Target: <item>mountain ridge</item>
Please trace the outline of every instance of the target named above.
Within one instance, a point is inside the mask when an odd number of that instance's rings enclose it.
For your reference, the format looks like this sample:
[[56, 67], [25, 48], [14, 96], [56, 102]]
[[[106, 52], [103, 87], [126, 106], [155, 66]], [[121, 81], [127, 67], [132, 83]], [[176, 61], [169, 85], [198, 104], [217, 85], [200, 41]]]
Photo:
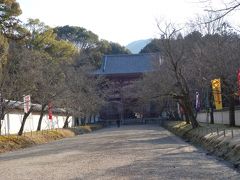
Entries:
[[143, 49], [148, 43], [150, 43], [152, 39], [148, 38], [150, 39], [145, 39], [137, 40], [132, 42], [127, 45], [126, 44], [126, 48], [130, 50], [133, 54], [136, 54], [140, 52], [142, 48]]

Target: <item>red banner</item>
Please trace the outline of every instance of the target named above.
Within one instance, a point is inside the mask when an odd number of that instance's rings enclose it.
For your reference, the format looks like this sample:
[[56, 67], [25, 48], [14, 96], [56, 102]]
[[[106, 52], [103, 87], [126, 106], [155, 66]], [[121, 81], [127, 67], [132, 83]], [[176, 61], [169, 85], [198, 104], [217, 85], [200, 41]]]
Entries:
[[48, 116], [49, 120], [52, 120], [52, 103], [49, 103], [48, 106]]
[[240, 98], [240, 69], [239, 67], [238, 74], [238, 95]]

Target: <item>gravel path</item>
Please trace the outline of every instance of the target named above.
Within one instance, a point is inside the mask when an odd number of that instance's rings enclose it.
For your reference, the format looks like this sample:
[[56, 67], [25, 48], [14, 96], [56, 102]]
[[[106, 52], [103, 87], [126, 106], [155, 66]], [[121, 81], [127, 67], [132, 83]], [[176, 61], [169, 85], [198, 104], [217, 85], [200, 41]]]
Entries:
[[128, 126], [117, 128], [114, 127], [100, 130], [93, 133], [56, 141], [54, 142], [0, 155], [0, 179], [4, 180], [13, 179], [67, 179], [71, 180], [84, 179], [89, 179], [93, 180], [100, 179], [107, 179], [111, 180], [120, 179], [154, 179], [169, 180], [174, 179], [178, 180], [195, 179], [240, 179], [240, 174], [233, 170], [223, 163], [210, 156], [206, 156], [204, 152], [184, 142], [164, 129], [159, 127], [139, 125], [141, 126]]

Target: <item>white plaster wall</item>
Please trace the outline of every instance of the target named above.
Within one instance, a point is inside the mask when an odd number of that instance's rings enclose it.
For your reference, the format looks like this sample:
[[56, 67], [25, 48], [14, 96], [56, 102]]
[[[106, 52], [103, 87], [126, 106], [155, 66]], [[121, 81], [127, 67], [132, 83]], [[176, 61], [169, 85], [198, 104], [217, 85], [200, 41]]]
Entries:
[[[14, 134], [18, 133], [19, 129], [20, 129], [23, 116], [23, 112], [14, 111], [5, 115], [5, 117], [3, 121], [1, 121], [2, 125], [1, 132], [2, 135], [9, 134]], [[61, 115], [53, 114], [53, 119], [51, 122], [48, 118], [48, 116], [46, 113], [43, 118], [41, 127], [43, 130], [55, 128], [62, 128], [64, 124], [66, 117], [66, 116]], [[30, 115], [29, 116], [26, 121], [24, 128], [24, 132], [36, 131], [40, 114], [35, 112]], [[69, 127], [72, 127], [73, 125], [73, 118], [71, 117], [70, 116], [68, 120], [69, 122]]]
[[235, 115], [236, 123], [237, 126], [240, 126], [240, 110], [236, 110], [238, 111], [235, 111]]
[[[229, 124], [229, 111], [217, 111], [219, 112], [214, 112], [214, 122], [217, 124]], [[207, 113], [205, 112], [203, 113], [198, 113], [197, 120], [200, 122], [207, 122]], [[237, 126], [240, 126], [240, 110], [235, 110], [235, 121]], [[208, 117], [208, 118], [210, 122], [210, 114]]]

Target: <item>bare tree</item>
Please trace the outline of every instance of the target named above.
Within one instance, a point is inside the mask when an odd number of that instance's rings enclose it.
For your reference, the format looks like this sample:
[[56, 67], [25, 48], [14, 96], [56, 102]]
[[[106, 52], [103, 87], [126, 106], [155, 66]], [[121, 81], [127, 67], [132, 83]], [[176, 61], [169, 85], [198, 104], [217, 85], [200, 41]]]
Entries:
[[185, 111], [187, 117], [191, 123], [193, 128], [195, 128], [199, 126], [198, 122], [197, 122], [193, 107], [192, 101], [191, 94], [193, 94], [194, 86], [194, 78], [196, 78], [195, 73], [195, 67], [192, 58], [188, 56], [188, 50], [185, 44], [184, 39], [178, 37], [178, 32], [179, 30], [175, 28], [172, 24], [168, 24], [164, 30], [158, 23], [159, 29], [161, 33], [162, 39], [162, 54], [164, 63], [166, 63], [166, 69], [169, 69], [168, 73], [172, 78], [171, 82], [173, 91], [172, 94], [173, 97], [178, 99], [180, 103]]
[[208, 0], [206, 1], [201, 2], [200, 0], [200, 3], [206, 4], [210, 4], [210, 7], [208, 7], [204, 10], [211, 13], [215, 13], [218, 14], [215, 18], [211, 19], [209, 19], [208, 23], [210, 23], [216, 21], [225, 17], [226, 16], [227, 16], [234, 11], [236, 11], [240, 6], [240, 1], [238, 0], [230, 0], [226, 2], [227, 1], [223, 1], [222, 8], [220, 8], [212, 7], [211, 4], [212, 0]]
[[[192, 34], [188, 35], [189, 42], [189, 46], [192, 46], [191, 51], [191, 55], [195, 61], [196, 66], [198, 67], [199, 79], [205, 81], [203, 86], [207, 87], [212, 79], [216, 78], [220, 78], [222, 83], [222, 94], [224, 98], [224, 105], [229, 107], [230, 111], [229, 112], [230, 125], [235, 126], [235, 114], [234, 116], [235, 102], [236, 98], [235, 93], [237, 88], [236, 77], [238, 67], [240, 66], [238, 58], [239, 58], [239, 36], [234, 30], [229, 23], [222, 18], [217, 19], [212, 17], [207, 17], [207, 16], [203, 18], [207, 24], [200, 24], [197, 22], [195, 22], [195, 27], [198, 27], [197, 30], [203, 33], [197, 38], [198, 40], [193, 43], [193, 39]], [[208, 31], [204, 31], [204, 27], [208, 27]], [[203, 82], [197, 82], [200, 84]], [[233, 2], [236, 3], [236, 1]], [[193, 29], [196, 30], [196, 28]]]
[[[19, 102], [22, 101], [23, 94], [27, 94], [31, 93], [34, 89], [35, 87], [33, 81], [34, 83], [34, 75], [33, 77], [31, 73], [35, 70], [30, 65], [29, 67], [29, 62], [36, 57], [33, 53], [23, 48], [19, 45], [15, 43], [13, 43], [10, 47], [10, 52], [8, 58], [8, 62], [4, 67], [4, 79], [2, 79], [1, 89], [4, 99], [2, 108], [2, 112], [3, 116], [12, 108], [14, 108], [18, 105], [23, 105]], [[21, 127], [19, 131], [19, 135], [21, 135], [24, 129], [25, 122], [30, 113], [32, 112], [33, 108], [31, 108], [29, 112], [25, 113], [23, 118]]]
[[[95, 77], [91, 75], [92, 69], [88, 67], [84, 66], [80, 67], [69, 66], [65, 66], [64, 68], [65, 80], [65, 90], [62, 94], [61, 98], [58, 98], [57, 102], [56, 102], [60, 107], [64, 107], [64, 108], [67, 112], [68, 115], [73, 115], [73, 116], [77, 117], [81, 117], [83, 118], [87, 116], [87, 115], [96, 114], [104, 103], [104, 96], [98, 88], [100, 83], [102, 83], [102, 79], [98, 79]], [[68, 116], [67, 116], [66, 120], [64, 124], [64, 127], [68, 127]]]
[[[43, 73], [41, 68], [41, 64], [45, 62], [48, 57], [40, 52], [26, 49], [24, 48], [20, 48], [13, 54], [15, 59], [16, 57], [18, 60], [17, 69], [16, 74], [18, 78], [17, 85], [18, 89], [17, 92], [22, 94], [20, 95], [26, 94], [30, 94], [32, 98], [30, 99], [35, 103], [38, 98], [39, 97], [43, 97], [44, 92], [45, 93], [40, 85], [44, 78], [40, 75]], [[33, 108], [30, 108], [29, 112], [25, 113], [24, 114], [22, 122], [21, 127], [18, 134], [22, 135], [24, 128], [25, 123], [28, 117], [31, 113], [33, 110]], [[20, 91], [18, 90], [21, 89]]]
[[235, 34], [218, 34], [216, 35], [207, 35], [203, 37], [202, 42], [199, 46], [198, 51], [195, 51], [198, 57], [194, 57], [199, 61], [198, 65], [202, 70], [202, 78], [206, 79], [209, 83], [213, 79], [217, 78], [221, 78], [222, 88], [222, 94], [226, 102], [228, 107], [229, 105], [229, 113], [230, 125], [235, 126], [235, 117], [234, 113], [236, 96], [235, 93], [237, 90], [237, 71], [240, 66], [239, 57], [240, 40], [239, 35]]
[[146, 106], [152, 103], [153, 103], [157, 106], [156, 108], [157, 113], [158, 111], [158, 116], [162, 114], [163, 111], [168, 111], [171, 109], [167, 108], [167, 104], [172, 97], [172, 93], [171, 84], [168, 82], [171, 82], [172, 78], [171, 77], [167, 75], [167, 69], [163, 68], [164, 64], [160, 65], [158, 64], [154, 67], [157, 67], [155, 71], [144, 74], [143, 79], [134, 82], [131, 88], [126, 91], [130, 93], [129, 97], [135, 97], [136, 99], [136, 106], [139, 113], [144, 114]]
[[[30, 94], [32, 98], [31, 98], [34, 103], [38, 103], [42, 105], [41, 114], [40, 116], [38, 128], [41, 127], [41, 122], [43, 114], [45, 107], [45, 103], [54, 98], [60, 93], [61, 89], [61, 78], [64, 83], [63, 77], [61, 77], [62, 72], [58, 65], [52, 61], [51, 57], [47, 54], [42, 52], [33, 50], [29, 50], [21, 46], [19, 46], [12, 49], [11, 53], [10, 62], [14, 62], [14, 67], [9, 71], [11, 79], [6, 82], [14, 83], [12, 87], [7, 87], [12, 90], [12, 93], [4, 97], [9, 97], [10, 100], [22, 101], [23, 94]], [[21, 127], [19, 131], [19, 135], [21, 135], [24, 129], [25, 122], [27, 118], [30, 114], [34, 108], [31, 108], [29, 112], [25, 113], [23, 118]], [[9, 89], [7, 92], [10, 93]], [[3, 92], [5, 92], [3, 88]]]
[[183, 37], [180, 33], [180, 29], [175, 28], [173, 24], [170, 23], [163, 26], [159, 23], [158, 25], [160, 33], [161, 38], [159, 41], [160, 52], [162, 57], [162, 63], [158, 70], [149, 75], [145, 76], [146, 80], [144, 82], [149, 85], [145, 88], [148, 88], [147, 91], [151, 91], [151, 93], [144, 93], [146, 94], [150, 94], [154, 97], [158, 97], [162, 98], [171, 97], [181, 104], [185, 112], [186, 117], [187, 121], [191, 122], [193, 128], [199, 127], [199, 125], [196, 119], [196, 114], [194, 110], [193, 101], [193, 94], [195, 94], [196, 88], [195, 90], [196, 84], [195, 80], [196, 76], [196, 67], [193, 60], [190, 56], [188, 52], [188, 47]]
[[188, 22], [186, 27], [190, 28], [189, 29], [189, 33], [194, 32], [192, 31], [197, 31], [204, 35], [209, 34], [221, 33], [227, 28], [229, 28], [229, 23], [223, 18], [225, 17], [219, 18], [217, 17], [221, 16], [217, 13], [211, 12], [207, 12], [206, 14], [202, 16], [198, 16], [197, 18], [192, 20], [189, 23]]

